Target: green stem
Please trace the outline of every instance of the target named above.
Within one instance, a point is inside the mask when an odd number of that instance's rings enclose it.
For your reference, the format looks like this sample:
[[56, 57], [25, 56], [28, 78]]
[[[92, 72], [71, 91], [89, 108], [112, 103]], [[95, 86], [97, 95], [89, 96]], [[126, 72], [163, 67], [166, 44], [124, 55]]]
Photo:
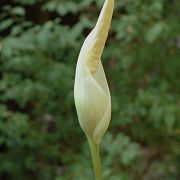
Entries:
[[102, 175], [101, 169], [101, 165], [99, 151], [99, 145], [94, 143], [92, 139], [93, 138], [87, 137], [88, 139], [89, 144], [90, 148], [91, 154], [93, 165], [95, 176], [96, 180], [103, 180]]

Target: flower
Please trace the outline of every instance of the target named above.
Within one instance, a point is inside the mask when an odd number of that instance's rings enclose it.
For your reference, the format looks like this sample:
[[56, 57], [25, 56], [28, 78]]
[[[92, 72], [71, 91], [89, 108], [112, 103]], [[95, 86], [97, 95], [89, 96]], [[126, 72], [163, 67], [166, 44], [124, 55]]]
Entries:
[[111, 99], [109, 89], [106, 78], [101, 61], [101, 58], [107, 37], [112, 17], [114, 4], [114, 0], [105, 0], [104, 5], [102, 9], [99, 17], [95, 27], [88, 36], [85, 40], [82, 46], [78, 59], [76, 70], [75, 80], [74, 91], [75, 104], [77, 112], [80, 125], [83, 130], [88, 137], [91, 137], [96, 144], [99, 144], [109, 125], [110, 120], [111, 116]]

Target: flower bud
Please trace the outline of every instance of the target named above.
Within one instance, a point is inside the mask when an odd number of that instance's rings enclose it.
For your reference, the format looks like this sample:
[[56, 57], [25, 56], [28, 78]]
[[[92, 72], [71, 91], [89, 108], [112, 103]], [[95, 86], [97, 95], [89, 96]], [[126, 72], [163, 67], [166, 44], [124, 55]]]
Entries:
[[75, 104], [80, 124], [81, 127], [87, 136], [92, 138], [95, 143], [98, 144], [100, 143], [102, 137], [106, 131], [109, 125], [111, 114], [111, 101], [109, 89], [106, 78], [101, 61], [101, 58], [107, 37], [112, 17], [114, 4], [114, 0], [105, 0], [105, 2], [95, 27], [88, 36], [84, 42], [81, 49], [78, 60], [76, 70], [75, 80], [74, 91]]

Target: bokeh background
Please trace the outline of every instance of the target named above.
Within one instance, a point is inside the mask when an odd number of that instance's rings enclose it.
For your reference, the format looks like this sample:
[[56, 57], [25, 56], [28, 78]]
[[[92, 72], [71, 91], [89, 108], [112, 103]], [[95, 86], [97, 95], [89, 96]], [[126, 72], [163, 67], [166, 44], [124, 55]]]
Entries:
[[[80, 48], [85, 38], [94, 26], [104, 0], [0, 0], [0, 179], [7, 180], [93, 180], [93, 173], [89, 148], [85, 136], [80, 128], [74, 104], [73, 91], [75, 68]], [[116, 0], [112, 25], [102, 59], [110, 88], [112, 97], [112, 118], [110, 126], [101, 144], [101, 155], [104, 180], [180, 180], [180, 174], [180, 0]]]

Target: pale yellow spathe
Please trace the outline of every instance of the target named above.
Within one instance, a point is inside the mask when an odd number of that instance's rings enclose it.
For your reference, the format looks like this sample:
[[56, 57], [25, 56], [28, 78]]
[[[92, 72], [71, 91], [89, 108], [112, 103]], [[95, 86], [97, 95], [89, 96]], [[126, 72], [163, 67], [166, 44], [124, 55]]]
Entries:
[[88, 36], [82, 46], [77, 63], [75, 79], [74, 94], [76, 108], [81, 128], [82, 128], [86, 135], [92, 138], [96, 144], [100, 143], [102, 137], [106, 131], [109, 125], [111, 114], [111, 101], [109, 89], [103, 68], [102, 64], [100, 59], [101, 59], [102, 54], [108, 34], [109, 29], [112, 17], [114, 4], [114, 0], [105, 0], [105, 2], [95, 27], [92, 31]]

